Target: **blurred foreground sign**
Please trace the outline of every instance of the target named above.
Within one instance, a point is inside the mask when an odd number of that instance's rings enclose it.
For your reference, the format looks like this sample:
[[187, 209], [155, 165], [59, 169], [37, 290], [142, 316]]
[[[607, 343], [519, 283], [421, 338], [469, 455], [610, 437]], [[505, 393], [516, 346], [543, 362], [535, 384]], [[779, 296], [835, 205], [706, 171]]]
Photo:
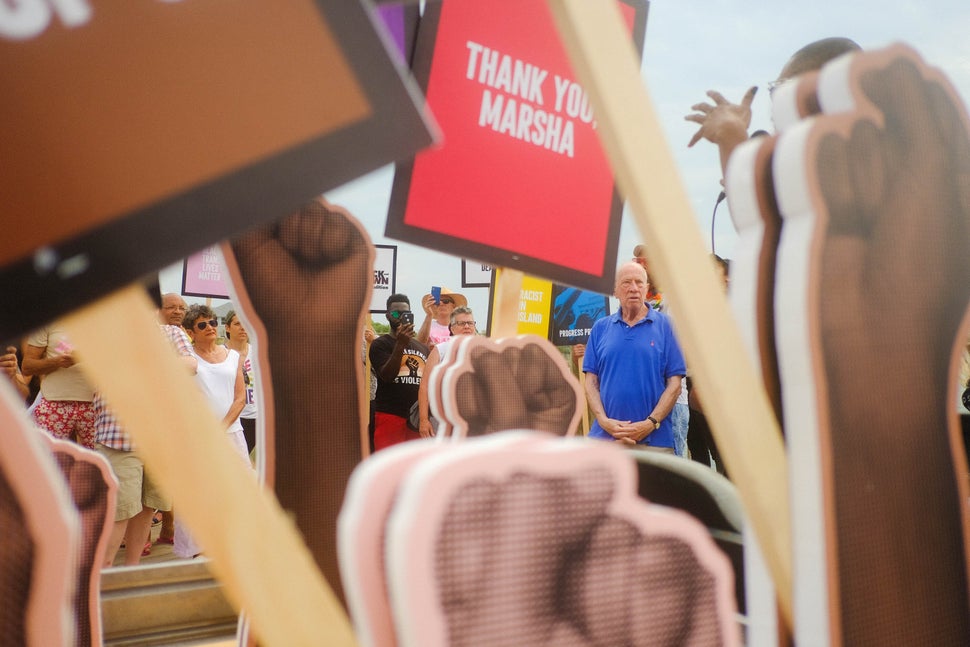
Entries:
[[7, 339], [217, 241], [294, 210], [303, 201], [391, 161], [407, 157], [431, 142], [429, 129], [376, 32], [372, 18], [358, 2], [298, 0], [282, 3], [262, 1], [223, 3], [210, 0], [102, 2], [87, 0], [29, 0], [0, 6], [0, 123], [4, 123], [0, 183], [4, 235], [0, 239], [0, 291], [6, 300], [0, 319], [0, 339]]

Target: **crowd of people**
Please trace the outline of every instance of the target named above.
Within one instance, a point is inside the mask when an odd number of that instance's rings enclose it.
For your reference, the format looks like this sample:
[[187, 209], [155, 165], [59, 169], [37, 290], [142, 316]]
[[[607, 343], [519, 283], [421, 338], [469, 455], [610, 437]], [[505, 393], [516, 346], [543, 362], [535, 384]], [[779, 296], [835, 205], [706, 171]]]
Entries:
[[[586, 398], [594, 418], [589, 437], [613, 441], [639, 449], [688, 456], [690, 408], [688, 390], [684, 388], [687, 371], [662, 292], [649, 279], [645, 245], [636, 246], [632, 261], [622, 265], [617, 272], [614, 294], [620, 305], [617, 312], [594, 323], [588, 343], [569, 348], [585, 376]], [[421, 301], [425, 322], [417, 328], [408, 295], [396, 293], [387, 298], [385, 316], [390, 330], [379, 337], [369, 328], [365, 330], [364, 344], [372, 371], [371, 424], [372, 449], [377, 450], [402, 442], [435, 435], [435, 424], [430, 411], [427, 377], [445, 354], [453, 336], [478, 334], [477, 324], [464, 296], [443, 288], [439, 294], [427, 294]], [[708, 429], [700, 426], [704, 416], [698, 412], [699, 426], [694, 459], [717, 467], [717, 453]], [[715, 256], [719, 268], [726, 268], [724, 261]]]
[[[595, 322], [587, 344], [575, 345], [570, 351], [584, 375], [587, 404], [594, 418], [588, 435], [641, 449], [685, 456], [725, 472], [703, 410], [700, 393], [693, 387], [673, 328], [678, 295], [665, 295], [650, 272], [646, 245], [636, 245], [632, 259], [618, 268], [613, 296], [619, 301], [618, 311]], [[151, 523], [162, 523], [157, 542], [174, 544], [178, 555], [193, 556], [202, 551], [173, 520], [172, 504], [152, 481], [127, 434], [84, 375], [69, 339], [56, 322], [30, 334], [19, 349], [10, 345], [0, 357], [0, 368], [29, 406], [33, 422], [56, 438], [71, 440], [105, 455], [122, 484], [108, 564], [121, 544], [128, 546], [124, 563], [133, 564], [152, 549], [148, 539]], [[424, 319], [417, 323], [408, 295], [395, 293], [386, 300], [387, 333], [378, 335], [370, 324], [365, 328], [361, 354], [369, 367], [371, 414], [369, 427], [372, 450], [435, 434], [425, 378], [439, 361], [452, 336], [478, 334], [477, 322], [463, 294], [437, 287], [419, 301]], [[219, 335], [219, 319], [207, 305], [188, 306], [178, 294], [164, 294], [157, 312], [159, 330], [168, 338], [219, 419], [239, 456], [248, 462], [257, 448], [256, 357], [244, 324], [232, 310], [224, 318], [224, 339]], [[748, 138], [754, 87], [735, 105], [716, 92], [708, 92], [709, 103], [696, 103], [687, 118], [700, 126], [689, 146], [706, 139], [716, 145], [723, 166], [735, 148]], [[826, 62], [859, 46], [846, 38], [822, 39], [798, 51], [782, 69], [778, 82], [821, 67]], [[727, 261], [711, 254], [727, 288]]]
[[[105, 457], [119, 483], [114, 523], [102, 567], [113, 566], [120, 548], [124, 547], [123, 565], [135, 565], [152, 552], [151, 526], [161, 525], [154, 544], [170, 544], [178, 557], [194, 557], [203, 553], [186, 528], [173, 515], [173, 503], [145, 467], [130, 436], [113, 414], [109, 404], [87, 380], [69, 339], [60, 324], [55, 321], [24, 338], [21, 350], [11, 345], [0, 358], [0, 366], [24, 401], [33, 424], [58, 439], [72, 441]], [[167, 339], [228, 435], [231, 445], [250, 469], [256, 444], [255, 421], [257, 414], [254, 357], [245, 327], [232, 310], [224, 319], [226, 343], [219, 337], [219, 319], [210, 307], [200, 304], [188, 306], [179, 294], [163, 294], [156, 315], [160, 333]]]

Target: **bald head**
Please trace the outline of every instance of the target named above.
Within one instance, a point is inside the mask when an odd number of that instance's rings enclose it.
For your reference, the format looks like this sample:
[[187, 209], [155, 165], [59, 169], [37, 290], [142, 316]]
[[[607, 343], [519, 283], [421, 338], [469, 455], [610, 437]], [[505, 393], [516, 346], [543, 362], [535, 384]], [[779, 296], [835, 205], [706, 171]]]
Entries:
[[861, 47], [857, 43], [850, 39], [842, 37], [832, 37], [815, 41], [803, 47], [793, 54], [780, 73], [778, 81], [786, 80], [807, 72], [818, 70], [828, 62], [848, 52], [860, 51]]
[[641, 265], [635, 262], [628, 262], [623, 264], [618, 268], [615, 281], [614, 295], [620, 302], [620, 308], [630, 312], [638, 312], [643, 308], [647, 295], [649, 284], [647, 273]]
[[649, 284], [648, 274], [641, 264], [634, 262], [628, 262], [619, 266], [616, 274], [615, 283], [615, 288], [619, 289], [624, 281], [633, 278], [638, 282], [642, 282], [645, 286]]

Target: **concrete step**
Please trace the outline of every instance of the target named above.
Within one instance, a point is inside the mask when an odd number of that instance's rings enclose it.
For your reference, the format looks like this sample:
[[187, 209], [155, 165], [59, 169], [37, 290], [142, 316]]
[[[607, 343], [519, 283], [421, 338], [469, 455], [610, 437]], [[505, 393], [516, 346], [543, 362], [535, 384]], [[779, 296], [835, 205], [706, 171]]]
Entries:
[[132, 646], [217, 645], [235, 645], [237, 615], [224, 596], [220, 585], [212, 576], [207, 567], [207, 560], [201, 558], [195, 560], [112, 568], [103, 572], [101, 584], [104, 645], [108, 647]]

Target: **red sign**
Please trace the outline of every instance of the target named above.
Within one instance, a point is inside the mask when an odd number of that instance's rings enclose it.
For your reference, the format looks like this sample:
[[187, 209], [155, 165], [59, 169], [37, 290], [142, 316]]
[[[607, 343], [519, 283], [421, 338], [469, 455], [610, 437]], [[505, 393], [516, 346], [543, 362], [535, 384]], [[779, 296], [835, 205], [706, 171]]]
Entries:
[[[444, 145], [420, 153], [411, 164], [401, 165], [395, 178], [386, 234], [399, 239], [602, 292], [612, 290], [622, 204], [616, 192], [610, 166], [597, 137], [595, 117], [586, 92], [576, 80], [545, 0], [516, 0], [512, 2], [482, 2], [478, 0], [453, 0], [428, 5], [419, 29], [415, 58], [415, 73], [444, 136]], [[620, 4], [636, 47], [642, 49], [647, 9], [646, 0], [623, 0]]]

